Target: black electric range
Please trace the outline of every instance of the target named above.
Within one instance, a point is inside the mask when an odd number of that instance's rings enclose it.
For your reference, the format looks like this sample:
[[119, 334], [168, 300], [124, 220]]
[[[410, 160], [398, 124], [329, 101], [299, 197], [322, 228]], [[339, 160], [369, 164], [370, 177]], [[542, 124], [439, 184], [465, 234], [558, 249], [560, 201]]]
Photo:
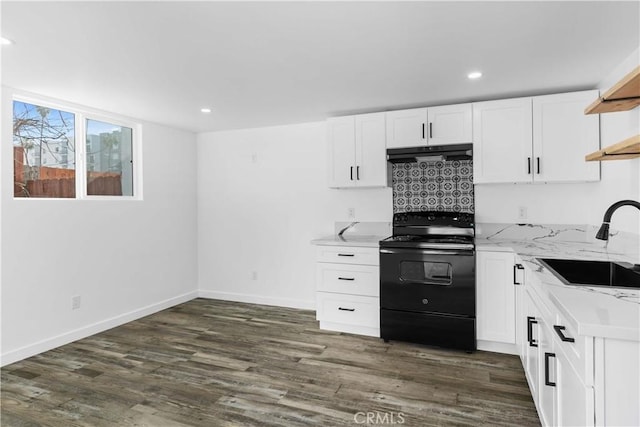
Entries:
[[381, 336], [385, 341], [398, 340], [472, 351], [476, 349], [475, 324], [475, 232], [474, 215], [470, 213], [426, 211], [398, 213], [394, 214], [392, 236], [380, 242], [380, 278]]

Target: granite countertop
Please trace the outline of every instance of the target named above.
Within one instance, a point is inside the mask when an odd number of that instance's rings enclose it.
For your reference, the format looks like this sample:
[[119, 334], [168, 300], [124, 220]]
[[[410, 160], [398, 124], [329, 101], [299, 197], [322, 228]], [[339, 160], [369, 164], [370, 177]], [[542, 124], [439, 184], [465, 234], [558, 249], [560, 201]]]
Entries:
[[[390, 236], [392, 232], [391, 222], [336, 222], [334, 225], [334, 234], [318, 238], [311, 241], [313, 245], [345, 246], [366, 247], [378, 248], [380, 241]], [[337, 235], [343, 230], [342, 236]]]
[[592, 228], [583, 226], [566, 226], [508, 225], [501, 229], [487, 230], [475, 239], [477, 251], [514, 251], [535, 275], [534, 280], [528, 280], [539, 294], [548, 299], [568, 321], [572, 322], [578, 334], [583, 335], [635, 341], [640, 341], [640, 289], [576, 286], [566, 285], [538, 261], [537, 257], [618, 261], [640, 264], [638, 237], [633, 235], [613, 235], [608, 246], [604, 242], [593, 239], [595, 232]]
[[334, 235], [312, 240], [311, 243], [315, 245], [331, 245], [344, 246], [367, 247], [379, 248], [379, 241], [389, 237], [389, 235], [384, 236], [380, 235], [345, 235], [342, 236]]

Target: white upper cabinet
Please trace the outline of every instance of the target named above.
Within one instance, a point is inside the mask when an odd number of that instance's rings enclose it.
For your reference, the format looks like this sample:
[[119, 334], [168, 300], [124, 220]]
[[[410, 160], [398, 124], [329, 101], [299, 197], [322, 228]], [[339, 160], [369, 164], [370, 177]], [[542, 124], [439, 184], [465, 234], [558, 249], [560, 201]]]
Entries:
[[584, 104], [598, 95], [596, 90], [571, 93], [483, 102], [473, 104], [474, 182], [478, 184], [485, 183], [526, 183], [598, 181], [600, 177], [599, 164], [585, 162], [584, 153], [597, 150], [599, 146], [599, 117], [584, 115]]
[[374, 113], [370, 114], [359, 115], [355, 117], [355, 144], [356, 152], [355, 156], [356, 168], [356, 185], [360, 187], [383, 187], [387, 185], [387, 168], [386, 153], [385, 124], [385, 113]]
[[345, 187], [354, 185], [353, 177], [355, 165], [355, 116], [346, 116], [348, 117], [329, 118], [327, 122], [329, 153], [329, 187]]
[[531, 98], [518, 98], [513, 99], [473, 103], [473, 147], [474, 183], [525, 182], [531, 182], [532, 118], [532, 105]]
[[414, 109], [394, 111], [390, 111], [386, 113], [387, 130], [387, 135], [386, 148], [398, 148], [423, 146], [427, 144], [426, 134], [427, 112], [427, 108]]
[[387, 148], [398, 148], [445, 144], [472, 143], [472, 104], [459, 104], [446, 106], [403, 110], [386, 112], [387, 130]]
[[553, 182], [588, 181], [598, 181], [600, 177], [600, 165], [596, 162], [586, 162], [584, 157], [585, 153], [599, 150], [599, 115], [584, 115], [584, 106], [598, 96], [598, 90], [533, 97], [533, 149], [535, 168], [534, 181]]
[[335, 188], [364, 187], [387, 187], [386, 149], [467, 143], [473, 142], [474, 183], [553, 183], [599, 181], [601, 168], [597, 162], [585, 162], [584, 153], [598, 150], [600, 142], [599, 131], [599, 115], [584, 115], [582, 107], [599, 94], [594, 90], [560, 94], [394, 111], [333, 118], [327, 120], [329, 149], [329, 186]]
[[329, 187], [336, 188], [361, 187], [383, 187], [387, 185], [387, 169], [385, 139], [385, 112], [333, 118], [327, 120], [329, 156]]
[[468, 143], [472, 142], [472, 104], [459, 104], [446, 106], [428, 108], [428, 140], [429, 145]]

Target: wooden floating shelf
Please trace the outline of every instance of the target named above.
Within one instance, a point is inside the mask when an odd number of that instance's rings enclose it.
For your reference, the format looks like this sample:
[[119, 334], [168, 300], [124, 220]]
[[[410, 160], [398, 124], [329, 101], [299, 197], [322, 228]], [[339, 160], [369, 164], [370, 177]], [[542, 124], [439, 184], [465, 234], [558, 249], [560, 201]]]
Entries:
[[614, 144], [603, 149], [585, 156], [586, 161], [616, 160], [637, 158], [640, 157], [640, 134], [631, 137], [618, 143]]
[[640, 66], [638, 66], [595, 101], [585, 109], [585, 114], [597, 114], [611, 112], [628, 111], [640, 105]]

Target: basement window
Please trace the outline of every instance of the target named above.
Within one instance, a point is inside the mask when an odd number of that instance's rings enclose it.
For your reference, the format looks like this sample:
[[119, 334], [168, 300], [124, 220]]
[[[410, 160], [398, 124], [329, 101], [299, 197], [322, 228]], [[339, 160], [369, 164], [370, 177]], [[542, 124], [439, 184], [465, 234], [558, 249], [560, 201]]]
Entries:
[[87, 190], [87, 195], [98, 195], [102, 196], [117, 195], [133, 196], [133, 173], [132, 144], [133, 128], [100, 121], [87, 119], [86, 124], [86, 150], [87, 162], [91, 165], [86, 174]]
[[64, 158], [60, 153], [75, 153], [75, 114], [64, 110], [26, 103], [19, 101], [13, 101], [13, 148], [14, 170], [14, 197], [75, 198], [76, 192], [75, 165], [74, 156]]
[[14, 170], [14, 198], [89, 199], [140, 198], [140, 180], [136, 179], [135, 154], [138, 147], [139, 125], [110, 117], [105, 117], [77, 109], [57, 106], [44, 102], [13, 99], [13, 148]]

